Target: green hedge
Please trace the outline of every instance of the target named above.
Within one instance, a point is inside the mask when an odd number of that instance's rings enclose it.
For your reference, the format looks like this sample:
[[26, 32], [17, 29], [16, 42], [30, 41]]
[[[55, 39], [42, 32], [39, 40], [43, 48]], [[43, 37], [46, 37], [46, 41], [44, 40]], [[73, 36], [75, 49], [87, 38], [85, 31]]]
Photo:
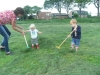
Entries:
[[[32, 20], [34, 19], [22, 21], [17, 21], [18, 24], [27, 23], [25, 24], [30, 23], [62, 23], [60, 22], [65, 23], [69, 23], [71, 19], [72, 18], [68, 18], [64, 19], [58, 19], [44, 20]], [[76, 20], [80, 23], [100, 23], [100, 18], [98, 17], [93, 17], [91, 18], [76, 18]]]
[[100, 18], [77, 18], [78, 22], [83, 23], [99, 23], [100, 22]]

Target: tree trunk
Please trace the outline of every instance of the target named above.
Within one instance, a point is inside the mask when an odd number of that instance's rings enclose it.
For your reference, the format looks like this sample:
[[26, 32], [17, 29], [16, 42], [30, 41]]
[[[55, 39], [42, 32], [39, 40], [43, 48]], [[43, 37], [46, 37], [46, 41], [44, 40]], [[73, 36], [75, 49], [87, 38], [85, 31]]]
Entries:
[[58, 3], [58, 8], [57, 9], [59, 13], [60, 19], [62, 19], [61, 14], [61, 5], [62, 4]]
[[62, 19], [61, 14], [61, 6], [59, 11], [60, 15], [60, 19]]
[[97, 16], [99, 17], [99, 7], [97, 8], [98, 14]]
[[61, 4], [58, 5], [60, 5], [59, 10], [60, 15], [60, 19], [62, 19], [61, 14]]
[[99, 13], [99, 0], [98, 1], [97, 5], [98, 5], [97, 9], [98, 13], [98, 18], [100, 16]]
[[81, 19], [81, 8], [79, 8], [79, 15]]
[[36, 13], [36, 19], [40, 19], [38, 17], [38, 13]]
[[66, 9], [68, 15], [69, 11], [68, 6]]
[[100, 3], [99, 5], [100, 0], [94, 0], [94, 4], [97, 9], [97, 17], [99, 17], [100, 16], [99, 13], [99, 9]]
[[61, 14], [61, 9], [62, 8], [58, 9], [60, 19], [62, 19]]
[[69, 12], [69, 10], [67, 10], [67, 15]]
[[67, 7], [66, 10], [68, 16], [69, 18], [69, 9]]

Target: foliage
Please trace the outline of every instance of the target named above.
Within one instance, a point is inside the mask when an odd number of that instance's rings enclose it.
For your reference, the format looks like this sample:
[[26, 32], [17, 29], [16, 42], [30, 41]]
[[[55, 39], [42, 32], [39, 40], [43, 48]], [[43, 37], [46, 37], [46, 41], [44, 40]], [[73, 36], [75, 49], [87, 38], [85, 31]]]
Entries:
[[93, 2], [95, 6], [97, 8], [98, 16], [97, 14], [98, 18], [100, 16], [99, 13], [100, 4], [100, 0], [93, 0]]
[[80, 15], [81, 18], [81, 9], [86, 7], [86, 4], [90, 4], [91, 2], [91, 0], [75, 0], [75, 3], [78, 3], [75, 5], [79, 8], [80, 12], [79, 16]]
[[78, 18], [79, 16], [79, 14], [75, 13], [74, 14], [74, 18]]
[[32, 8], [30, 7], [32, 6], [27, 6], [29, 5], [25, 6], [24, 7], [25, 14], [30, 14]]
[[45, 0], [44, 4], [44, 8], [47, 9], [52, 8], [56, 8], [58, 11], [60, 15], [60, 20], [61, 18], [61, 9], [63, 4], [63, 0]]
[[89, 15], [86, 16], [89, 18], [93, 17], [89, 14]]
[[75, 3], [77, 3], [77, 6], [80, 8], [85, 8], [86, 6], [86, 4], [90, 4], [91, 0], [75, 0]]
[[95, 7], [98, 8], [100, 3], [99, 0], [93, 0], [94, 2]]
[[42, 8], [37, 6], [33, 6], [32, 9], [32, 13], [38, 14], [41, 10]]
[[[33, 14], [34, 12], [37, 16], [38, 12], [41, 12], [39, 11], [43, 8], [37, 6], [33, 6], [33, 7], [26, 5], [27, 6], [23, 6], [25, 7], [23, 8], [25, 12], [24, 16], [20, 19], [32, 19], [33, 18]], [[29, 16], [28, 17], [28, 15], [29, 15]]]
[[23, 7], [25, 8], [23, 8], [25, 12], [24, 16], [19, 19], [22, 19], [20, 20], [25, 19], [23, 20], [28, 19], [28, 14], [30, 14], [31, 8], [31, 6], [27, 5], [25, 6]]
[[64, 0], [63, 2], [63, 6], [66, 10], [68, 15], [69, 11], [70, 10], [73, 8], [71, 7], [73, 3], [73, 0]]
[[45, 0], [44, 4], [44, 8], [47, 9], [53, 8], [53, 2], [50, 0]]

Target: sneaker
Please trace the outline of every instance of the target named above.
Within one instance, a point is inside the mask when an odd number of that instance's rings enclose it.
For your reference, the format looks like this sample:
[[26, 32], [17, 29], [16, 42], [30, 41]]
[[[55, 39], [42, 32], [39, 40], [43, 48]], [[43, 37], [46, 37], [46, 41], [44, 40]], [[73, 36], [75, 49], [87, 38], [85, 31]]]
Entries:
[[39, 49], [39, 47], [40, 46], [36, 45], [36, 49]]
[[0, 46], [0, 49], [4, 49], [5, 47], [4, 46]]
[[6, 52], [6, 55], [10, 55], [11, 53], [10, 52]]

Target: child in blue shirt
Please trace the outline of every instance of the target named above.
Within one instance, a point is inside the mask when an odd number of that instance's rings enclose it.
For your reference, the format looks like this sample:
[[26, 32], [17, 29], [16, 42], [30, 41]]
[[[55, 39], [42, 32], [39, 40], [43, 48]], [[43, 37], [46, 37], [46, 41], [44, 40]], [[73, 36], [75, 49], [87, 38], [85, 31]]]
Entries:
[[71, 49], [74, 49], [75, 47], [76, 51], [77, 51], [79, 47], [81, 36], [81, 26], [77, 25], [77, 20], [76, 19], [72, 19], [70, 22], [71, 26], [72, 26], [72, 30], [73, 32], [69, 37], [71, 36], [72, 38], [71, 45]]

